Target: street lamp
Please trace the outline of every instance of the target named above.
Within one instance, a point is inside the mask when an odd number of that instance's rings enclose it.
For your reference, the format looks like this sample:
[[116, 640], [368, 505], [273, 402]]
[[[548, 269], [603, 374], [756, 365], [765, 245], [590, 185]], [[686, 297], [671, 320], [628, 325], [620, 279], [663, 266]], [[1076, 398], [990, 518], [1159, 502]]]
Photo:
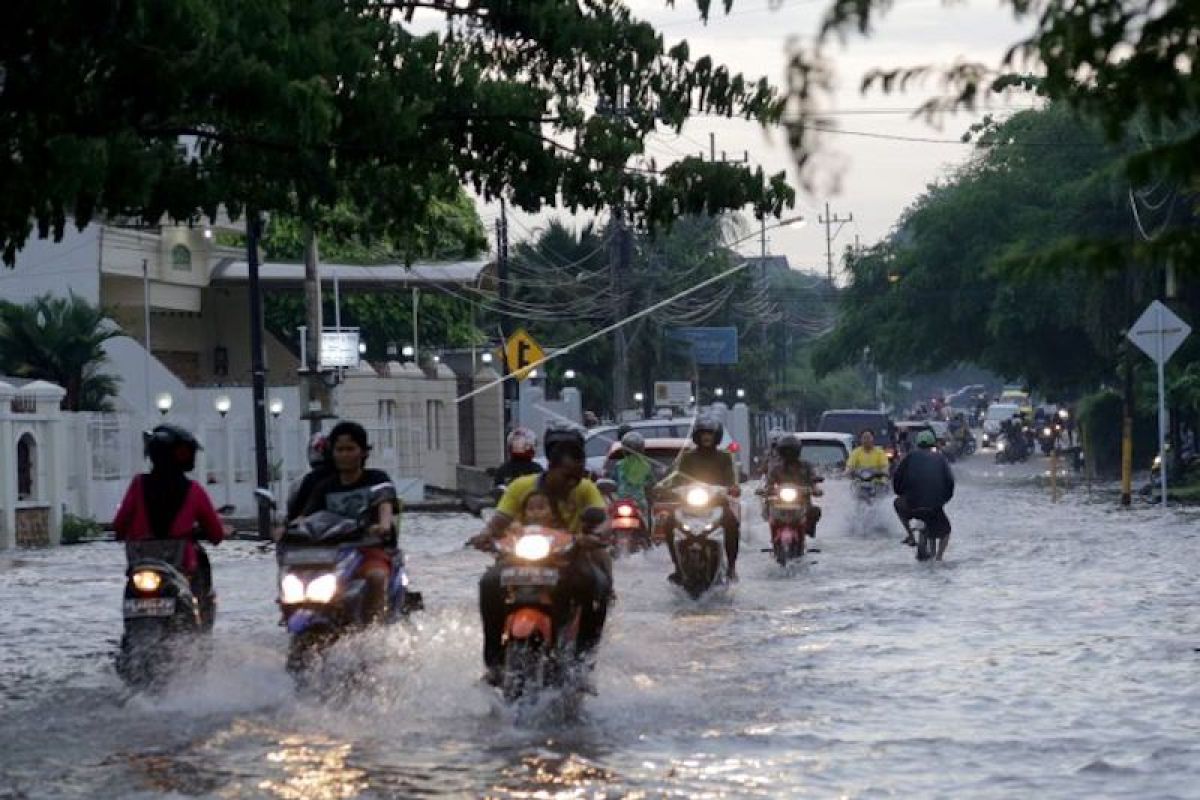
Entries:
[[163, 392], [156, 397], [156, 406], [161, 415], [165, 417], [170, 411], [173, 406], [173, 398], [171, 394], [167, 392]]
[[493, 361], [493, 357], [491, 353], [486, 352], [481, 355], [481, 359], [482, 363], [487, 364], [491, 364]]
[[282, 413], [284, 409], [284, 401], [280, 398], [276, 397], [271, 399], [269, 406], [269, 410], [273, 417], [277, 419]]
[[219, 395], [214, 401], [214, 406], [219, 415], [224, 419], [230, 411], [232, 404], [230, 397], [226, 395]]
[[577, 374], [575, 370], [571, 369], [566, 369], [563, 374], [564, 380], [569, 381], [575, 380]]
[[365, 355], [367, 351], [367, 344], [360, 341], [358, 345], [358, 351], [360, 355]]
[[411, 345], [403, 345], [401, 352], [402, 356], [407, 359], [412, 359], [415, 355], [415, 348]]
[[539, 378], [539, 371], [535, 368], [536, 369], [531, 369], [528, 375], [529, 379], [533, 380]]
[[641, 404], [644, 400], [644, 393], [640, 392], [636, 392], [634, 395], [634, 401]]
[[745, 390], [739, 387], [736, 391], [736, 397], [739, 399], [745, 399]]
[[722, 398], [724, 394], [723, 388], [719, 387], [714, 389], [714, 395], [718, 398]]

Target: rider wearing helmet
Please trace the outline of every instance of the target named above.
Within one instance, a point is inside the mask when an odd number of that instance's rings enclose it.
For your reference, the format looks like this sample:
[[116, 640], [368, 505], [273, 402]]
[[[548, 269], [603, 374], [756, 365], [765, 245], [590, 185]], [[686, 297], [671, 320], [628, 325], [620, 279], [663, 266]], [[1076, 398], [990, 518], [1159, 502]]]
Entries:
[[[736, 569], [740, 532], [740, 521], [731, 508], [730, 498], [735, 502], [739, 492], [736, 466], [731, 455], [719, 449], [724, 430], [722, 423], [711, 416], [701, 416], [694, 423], [691, 437], [695, 447], [687, 450], [680, 456], [676, 471], [666, 479], [672, 483], [692, 481], [724, 488], [729, 491], [722, 521], [728, 565], [728, 578], [736, 579]], [[667, 535], [668, 550], [677, 569], [669, 579], [678, 581], [678, 560], [672, 537]]]
[[506, 486], [515, 479], [527, 475], [541, 474], [544, 468], [533, 459], [536, 453], [537, 435], [528, 428], [517, 427], [507, 436], [508, 459], [494, 473], [494, 486], [499, 487]]
[[640, 433], [630, 430], [621, 439], [621, 457], [615, 460], [610, 469], [610, 476], [617, 484], [616, 495], [617, 499], [628, 499], [637, 503], [641, 510], [644, 520], [650, 520], [649, 513], [648, 489], [662, 477], [659, 465], [645, 455], [645, 439]]
[[908, 525], [913, 517], [922, 519], [929, 527], [929, 532], [940, 537], [936, 560], [942, 560], [952, 528], [942, 507], [953, 498], [955, 486], [953, 474], [947, 460], [935, 450], [936, 438], [932, 431], [924, 430], [917, 437], [917, 448], [904, 458], [897, 467], [893, 476], [893, 486], [896, 496], [894, 507], [908, 534], [903, 543], [911, 545], [916, 544]]
[[[786, 433], [778, 440], [776, 448], [779, 460], [778, 465], [768, 474], [765, 488], [770, 495], [778, 485], [793, 484], [809, 490], [810, 498], [824, 494], [817, 485], [819, 481], [814, 467], [808, 462], [801, 459], [801, 450], [802, 444], [800, 439], [795, 433]], [[807, 535], [815, 538], [815, 529], [821, 517], [821, 509], [810, 501], [807, 517]]]
[[[612, 583], [611, 560], [590, 534], [606, 521], [605, 499], [594, 483], [585, 477], [584, 437], [574, 426], [559, 426], [547, 430], [544, 436], [544, 450], [549, 466], [544, 473], [516, 478], [507, 487], [486, 530], [470, 542], [479, 549], [490, 550], [514, 522], [523, 524], [527, 498], [534, 493], [546, 494], [557, 518], [578, 538], [573, 562], [564, 571], [554, 591], [555, 603], [565, 613], [568, 604], [581, 608], [580, 628], [577, 640], [577, 655], [583, 656], [598, 643], [602, 632]], [[484, 658], [489, 680], [495, 682], [499, 671], [504, 617], [504, 595], [498, 567], [491, 567], [480, 581], [480, 610], [484, 631]]]
[[310, 470], [293, 489], [288, 498], [286, 512], [286, 521], [294, 520], [302, 514], [316, 486], [335, 473], [332, 458], [332, 450], [324, 434], [316, 433], [310, 438], [307, 450], [307, 454]]
[[187, 539], [182, 568], [191, 580], [195, 595], [207, 604], [213, 603], [211, 568], [206, 554], [196, 539], [203, 538], [217, 545], [225, 538], [226, 530], [203, 487], [185, 474], [194, 469], [196, 453], [202, 447], [190, 432], [176, 425], [162, 424], [143, 434], [144, 453], [151, 463], [151, 471], [134, 477], [113, 520], [117, 541], [137, 541], [151, 539]]

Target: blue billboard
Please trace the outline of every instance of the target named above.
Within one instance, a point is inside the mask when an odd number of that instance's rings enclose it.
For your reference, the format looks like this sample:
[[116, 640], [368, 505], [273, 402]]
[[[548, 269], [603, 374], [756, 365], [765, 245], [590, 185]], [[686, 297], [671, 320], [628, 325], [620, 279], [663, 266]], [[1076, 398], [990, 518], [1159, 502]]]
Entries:
[[732, 365], [738, 363], [738, 332], [736, 327], [680, 327], [667, 329], [668, 338], [688, 343], [694, 360], [697, 365]]

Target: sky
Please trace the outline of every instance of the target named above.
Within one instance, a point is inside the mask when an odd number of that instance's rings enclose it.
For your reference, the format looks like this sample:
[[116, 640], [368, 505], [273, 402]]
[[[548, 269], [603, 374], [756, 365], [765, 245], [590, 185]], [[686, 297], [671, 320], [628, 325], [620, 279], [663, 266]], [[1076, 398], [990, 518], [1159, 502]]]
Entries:
[[[905, 207], [914, 201], [929, 183], [946, 176], [969, 156], [970, 148], [956, 142], [918, 142], [871, 138], [877, 135], [956, 140], [981, 114], [960, 113], [946, 117], [938, 129], [922, 119], [913, 119], [910, 112], [939, 91], [936, 82], [905, 94], [859, 93], [860, 78], [871, 68], [927, 64], [948, 65], [958, 60], [979, 60], [997, 66], [1007, 48], [1022, 38], [1031, 23], [1018, 23], [998, 1], [948, 3], [938, 0], [896, 0], [894, 8], [869, 39], [855, 38], [828, 46], [837, 80], [833, 95], [820, 102], [822, 111], [835, 111], [840, 133], [822, 135], [815, 191], [804, 192], [783, 130], [765, 130], [756, 123], [705, 116], [691, 119], [678, 137], [670, 131], [649, 138], [647, 151], [660, 165], [707, 148], [710, 134], [715, 134], [717, 150], [739, 158], [744, 151], [769, 174], [785, 169], [798, 193], [796, 212], [806, 221], [768, 232], [768, 252], [787, 255], [794, 269], [826, 272], [826, 229], [819, 221], [827, 202], [836, 216], [854, 220], [842, 226], [833, 248], [836, 260], [846, 244], [869, 245], [885, 237]], [[656, 25], [669, 44], [686, 38], [694, 56], [704, 54], [750, 77], [764, 76], [781, 89], [786, 85], [786, 67], [790, 41], [811, 41], [828, 0], [736, 0], [729, 16], [716, 7], [707, 25], [700, 21], [694, 1], [676, 0], [673, 8], [664, 0], [628, 0], [633, 14]], [[550, 218], [571, 219], [568, 211], [551, 209], [535, 215], [516, 213], [509, 230], [514, 241], [526, 238]], [[1033, 105], [1030, 97], [996, 99], [992, 113]], [[496, 205], [481, 206], [480, 212], [489, 227], [498, 214]], [[760, 243], [756, 236], [738, 249], [747, 254], [758, 254]]]

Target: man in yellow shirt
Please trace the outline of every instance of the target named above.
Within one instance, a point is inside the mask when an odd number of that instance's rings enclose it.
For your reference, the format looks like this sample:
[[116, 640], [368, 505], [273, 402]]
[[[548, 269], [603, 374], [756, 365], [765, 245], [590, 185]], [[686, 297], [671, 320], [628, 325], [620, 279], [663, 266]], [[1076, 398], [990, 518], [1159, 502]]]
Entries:
[[852, 451], [846, 463], [846, 471], [851, 474], [864, 469], [877, 471], [886, 476], [889, 468], [888, 456], [884, 450], [875, 446], [874, 436], [871, 430], [863, 430], [860, 435], [860, 445]]
[[[580, 541], [573, 562], [565, 568], [554, 591], [556, 605], [574, 605], [582, 609], [576, 654], [583, 656], [597, 644], [602, 632], [612, 585], [611, 560], [604, 551], [592, 546], [590, 532], [606, 522], [606, 504], [603, 496], [593, 482], [585, 477], [584, 438], [574, 427], [548, 430], [543, 438], [548, 467], [544, 474], [523, 476], [512, 481], [497, 505], [497, 512], [484, 532], [471, 541], [481, 549], [489, 549], [507, 530], [513, 522], [524, 523], [526, 501], [532, 493], [540, 493], [548, 497], [554, 516]], [[484, 631], [484, 659], [491, 679], [495, 679], [503, 652], [501, 647], [505, 612], [504, 595], [498, 568], [492, 567], [480, 581], [480, 610]]]

